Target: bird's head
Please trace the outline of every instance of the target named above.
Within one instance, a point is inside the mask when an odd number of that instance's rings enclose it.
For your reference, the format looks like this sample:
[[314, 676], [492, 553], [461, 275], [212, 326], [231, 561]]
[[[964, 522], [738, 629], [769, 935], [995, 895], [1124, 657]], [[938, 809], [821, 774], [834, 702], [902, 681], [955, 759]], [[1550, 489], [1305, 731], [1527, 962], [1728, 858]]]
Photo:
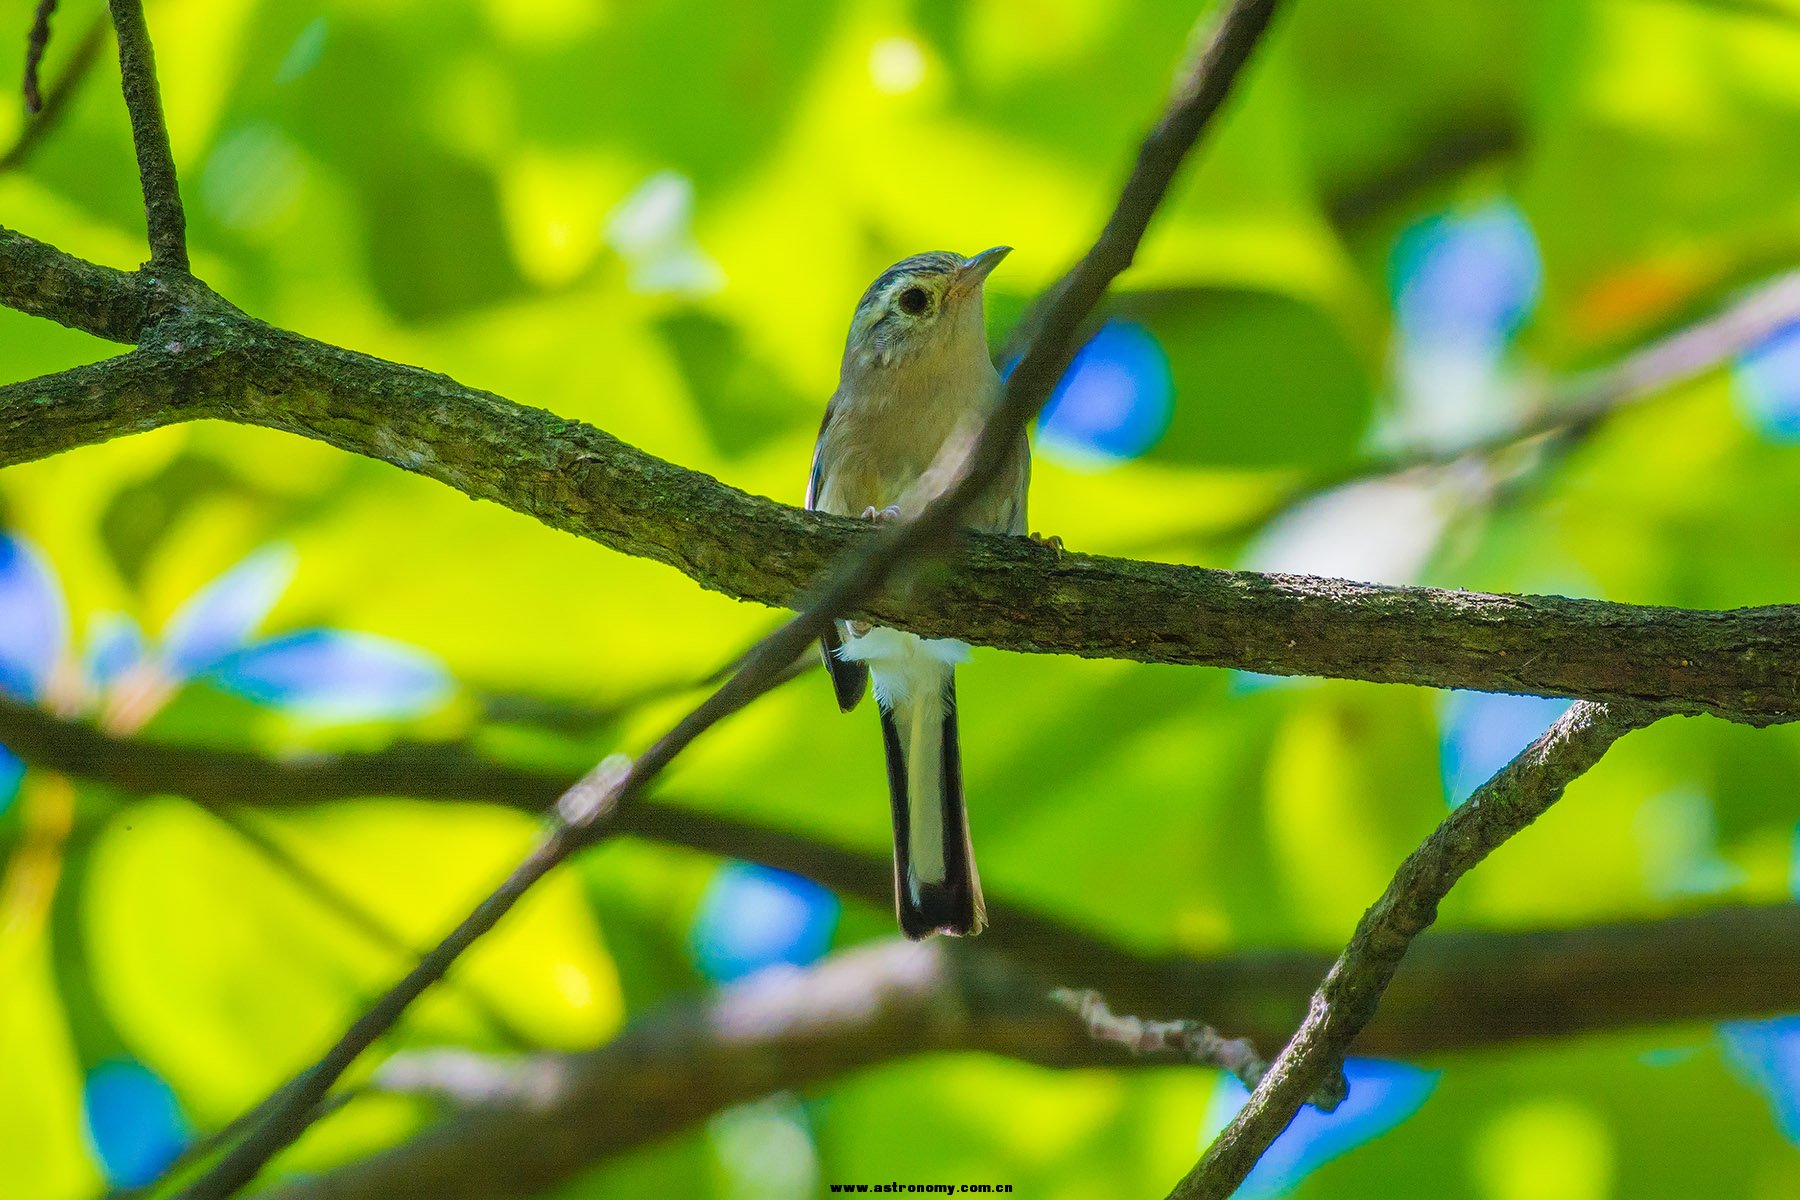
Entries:
[[951, 252], [937, 251], [910, 256], [889, 268], [870, 285], [858, 304], [846, 345], [845, 365], [847, 370], [891, 367], [922, 358], [933, 359], [945, 353], [975, 349], [986, 356], [982, 290], [985, 279], [1012, 248], [1000, 245], [967, 258]]

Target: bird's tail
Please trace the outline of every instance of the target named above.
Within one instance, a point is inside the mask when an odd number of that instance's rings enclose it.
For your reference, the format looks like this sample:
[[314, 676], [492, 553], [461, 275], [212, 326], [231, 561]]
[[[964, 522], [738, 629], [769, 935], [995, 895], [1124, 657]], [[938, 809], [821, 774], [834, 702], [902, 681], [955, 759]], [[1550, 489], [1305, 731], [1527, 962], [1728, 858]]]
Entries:
[[885, 745], [893, 817], [896, 903], [901, 931], [915, 941], [935, 931], [957, 936], [979, 934], [987, 919], [973, 856], [962, 789], [953, 668], [948, 663], [915, 661], [907, 664], [904, 681], [885, 674], [882, 663], [873, 663]]

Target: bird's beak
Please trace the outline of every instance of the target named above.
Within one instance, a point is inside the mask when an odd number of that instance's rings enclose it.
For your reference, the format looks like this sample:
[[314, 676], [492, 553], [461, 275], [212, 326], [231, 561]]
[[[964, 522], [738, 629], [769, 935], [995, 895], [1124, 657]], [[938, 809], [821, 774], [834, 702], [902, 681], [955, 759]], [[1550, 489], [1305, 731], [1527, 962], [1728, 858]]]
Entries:
[[992, 271], [1012, 250], [1010, 246], [996, 246], [969, 258], [957, 271], [951, 287], [953, 294], [962, 295], [976, 291]]

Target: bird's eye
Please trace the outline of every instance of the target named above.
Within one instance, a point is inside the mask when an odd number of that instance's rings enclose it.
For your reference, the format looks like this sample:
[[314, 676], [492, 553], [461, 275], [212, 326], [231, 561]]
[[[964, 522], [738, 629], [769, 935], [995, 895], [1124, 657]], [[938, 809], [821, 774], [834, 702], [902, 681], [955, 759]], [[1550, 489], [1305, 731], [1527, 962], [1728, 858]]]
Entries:
[[911, 286], [901, 292], [898, 298], [898, 306], [904, 312], [910, 315], [918, 315], [924, 312], [929, 304], [929, 296], [923, 288], [916, 286]]

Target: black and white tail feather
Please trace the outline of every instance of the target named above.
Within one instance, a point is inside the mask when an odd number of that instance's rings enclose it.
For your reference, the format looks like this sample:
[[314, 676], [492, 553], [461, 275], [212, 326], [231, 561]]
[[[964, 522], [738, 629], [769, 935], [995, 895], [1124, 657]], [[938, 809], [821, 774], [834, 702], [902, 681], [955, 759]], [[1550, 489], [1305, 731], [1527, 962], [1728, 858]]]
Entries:
[[903, 934], [916, 940], [935, 932], [965, 937], [979, 933], [987, 922], [971, 841], [962, 784], [953, 665], [967, 656], [967, 648], [959, 643], [930, 641], [896, 631], [876, 628], [860, 638], [846, 637], [848, 631], [834, 629], [824, 640], [826, 660], [841, 706], [847, 711], [860, 700], [872, 675], [880, 714], [892, 811], [896, 910]]

